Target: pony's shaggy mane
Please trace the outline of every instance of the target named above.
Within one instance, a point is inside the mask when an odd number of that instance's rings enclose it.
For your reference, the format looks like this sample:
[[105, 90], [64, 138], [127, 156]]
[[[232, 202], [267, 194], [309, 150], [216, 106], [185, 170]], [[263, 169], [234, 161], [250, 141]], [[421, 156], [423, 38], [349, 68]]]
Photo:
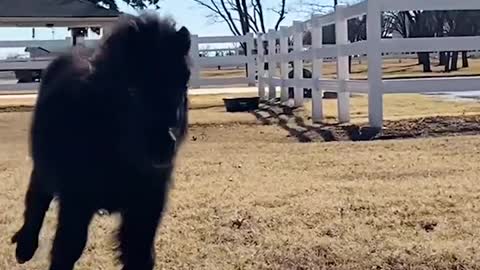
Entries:
[[[190, 39], [188, 30], [185, 27], [177, 31], [175, 22], [171, 17], [159, 18], [157, 14], [152, 12], [145, 12], [139, 16], [125, 15], [120, 18], [118, 23], [111, 29], [111, 33], [105, 37], [91, 58], [91, 62], [94, 68], [102, 73], [116, 74], [118, 76], [124, 76], [124, 65], [128, 66], [138, 62], [138, 58], [142, 61], [149, 61], [151, 56], [158, 61], [169, 62], [169, 56], [182, 54], [186, 55], [190, 48]], [[158, 72], [167, 71], [170, 67], [162, 65]], [[187, 56], [186, 61], [189, 67], [191, 62]]]

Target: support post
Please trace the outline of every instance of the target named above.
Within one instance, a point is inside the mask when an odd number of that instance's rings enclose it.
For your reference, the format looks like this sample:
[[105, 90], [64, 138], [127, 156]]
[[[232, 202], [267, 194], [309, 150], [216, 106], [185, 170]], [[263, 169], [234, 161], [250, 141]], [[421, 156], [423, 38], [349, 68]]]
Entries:
[[313, 123], [321, 123], [324, 117], [323, 108], [323, 92], [321, 89], [321, 85], [320, 81], [322, 78], [322, 72], [323, 58], [319, 58], [316, 54], [314, 50], [322, 48], [323, 44], [322, 31], [322, 26], [319, 21], [317, 16], [313, 15], [312, 18], [312, 28], [311, 32], [312, 42], [312, 52], [313, 50], [312, 59], [313, 64], [312, 71], [312, 78], [314, 86], [312, 90], [312, 119]]
[[350, 94], [346, 88], [346, 82], [349, 78], [349, 63], [348, 56], [342, 55], [342, 45], [348, 44], [348, 29], [347, 20], [344, 15], [345, 5], [337, 5], [335, 9], [335, 25], [336, 37], [337, 59], [337, 66], [336, 64], [338, 90], [337, 93], [337, 100], [338, 118], [340, 123], [345, 123], [350, 121]]
[[254, 38], [253, 33], [249, 33], [245, 36], [247, 37], [246, 48], [246, 54], [248, 61], [247, 67], [248, 79], [248, 86], [255, 86], [255, 70], [256, 72], [255, 63], [255, 59], [253, 54], [254, 42]]
[[[303, 23], [299, 21], [294, 21], [294, 33], [293, 37], [294, 49], [295, 52], [299, 52], [303, 51]], [[296, 85], [294, 89], [294, 107], [299, 107], [303, 106], [304, 102], [304, 95], [303, 88]], [[294, 60], [294, 79], [297, 80], [303, 79], [303, 60]]]
[[288, 37], [289, 39], [288, 31], [288, 27], [282, 26], [280, 29], [280, 46], [281, 62], [280, 67], [282, 83], [281, 88], [280, 98], [282, 102], [285, 102], [289, 100], [289, 97], [288, 88], [285, 84], [288, 79], [289, 79], [288, 75], [289, 71], [288, 65], [288, 61], [285, 60], [285, 57], [288, 53]]
[[275, 43], [276, 39], [275, 35], [275, 31], [271, 29], [272, 30], [269, 30], [267, 35], [268, 45], [268, 54], [269, 58], [268, 63], [268, 79], [269, 77], [268, 83], [269, 89], [268, 94], [268, 98], [271, 99], [275, 99], [276, 97], [276, 87], [273, 83], [273, 78], [276, 71], [277, 65], [276, 60], [275, 62], [273, 58], [275, 54]]
[[76, 39], [76, 45], [84, 45], [85, 43], [85, 37], [83, 36], [77, 36]]
[[369, 0], [367, 8], [367, 43], [368, 65], [368, 82], [369, 86], [368, 97], [368, 105], [369, 123], [371, 127], [378, 128], [382, 128], [383, 124], [383, 90], [384, 86], [382, 78], [383, 73], [382, 68], [381, 34], [382, 29], [381, 24], [381, 17], [380, 0]]
[[199, 84], [200, 78], [200, 65], [198, 59], [199, 61], [199, 44], [198, 39], [199, 39], [198, 35], [191, 35], [191, 43], [190, 56], [193, 62], [191, 69], [190, 87], [193, 88], [199, 88], [200, 86], [200, 82]]
[[74, 27], [70, 28], [72, 40], [72, 46], [74, 47], [78, 45], [82, 45], [84, 44], [85, 36], [87, 33], [88, 32], [88, 28], [86, 29], [77, 27]]
[[73, 44], [73, 38], [70, 36], [66, 36], [65, 38], [67, 45], [68, 43], [70, 47], [71, 47], [75, 46]]
[[261, 101], [263, 101], [266, 99], [265, 94], [265, 58], [264, 60], [265, 53], [263, 44], [264, 42], [264, 35], [260, 33], [259, 33], [257, 37], [257, 63], [258, 75], [257, 73], [258, 79], [258, 94]]
[[104, 26], [103, 24], [101, 28], [102, 30], [102, 38], [104, 38], [108, 37], [111, 33], [113, 26], [112, 24], [104, 24]]

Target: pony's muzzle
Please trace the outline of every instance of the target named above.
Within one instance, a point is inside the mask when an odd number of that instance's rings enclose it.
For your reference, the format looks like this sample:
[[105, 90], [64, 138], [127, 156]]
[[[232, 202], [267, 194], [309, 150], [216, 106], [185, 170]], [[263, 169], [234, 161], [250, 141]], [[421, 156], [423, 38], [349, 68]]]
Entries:
[[169, 128], [166, 141], [164, 141], [166, 144], [165, 152], [163, 156], [165, 160], [152, 160], [152, 164], [153, 168], [160, 170], [164, 170], [173, 167], [173, 163], [172, 162], [174, 154], [175, 156], [176, 148], [177, 137], [175, 134], [174, 130], [171, 128]]

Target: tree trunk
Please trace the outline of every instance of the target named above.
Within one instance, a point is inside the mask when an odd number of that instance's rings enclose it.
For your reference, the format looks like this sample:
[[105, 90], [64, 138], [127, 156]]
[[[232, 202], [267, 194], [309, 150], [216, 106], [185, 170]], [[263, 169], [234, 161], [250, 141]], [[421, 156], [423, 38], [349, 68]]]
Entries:
[[349, 72], [351, 75], [352, 71], [352, 56], [349, 56]]
[[462, 67], [464, 68], [468, 68], [469, 66], [468, 60], [468, 56], [467, 51], [462, 51]]
[[452, 53], [452, 54], [451, 71], [455, 71], [458, 70], [458, 55], [459, 55], [458, 51]]
[[[241, 43], [241, 47], [243, 48], [244, 56], [250, 56], [251, 53], [251, 49], [253, 48], [248, 48], [248, 50], [247, 49], [247, 43]], [[249, 77], [248, 64], [247, 62], [245, 65], [245, 71], [247, 79]], [[250, 52], [248, 51], [249, 50], [250, 50]]]
[[432, 72], [431, 67], [430, 59], [430, 55], [429, 53], [421, 52], [423, 53], [419, 53], [421, 63], [423, 64], [423, 72]]
[[418, 63], [417, 65], [422, 65], [423, 64], [423, 60], [422, 53], [417, 53]]
[[445, 52], [445, 67], [444, 71], [446, 72], [450, 72], [451, 71], [450, 68], [451, 53], [449, 52]]
[[444, 66], [446, 63], [446, 52], [439, 52], [439, 66]]

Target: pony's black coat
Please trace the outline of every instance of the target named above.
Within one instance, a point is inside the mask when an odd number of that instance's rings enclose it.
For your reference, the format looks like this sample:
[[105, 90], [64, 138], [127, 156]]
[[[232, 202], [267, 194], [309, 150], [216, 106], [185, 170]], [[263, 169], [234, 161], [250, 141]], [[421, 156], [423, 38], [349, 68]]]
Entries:
[[154, 265], [154, 254], [153, 245], [156, 231], [165, 205], [177, 150], [187, 133], [188, 115], [187, 85], [190, 75], [188, 57], [190, 46], [190, 35], [186, 27], [177, 31], [172, 20], [159, 18], [154, 14], [146, 13], [139, 16], [123, 16], [118, 23], [89, 60], [79, 52], [59, 57], [50, 64], [43, 76], [31, 126], [30, 141], [33, 166], [30, 182], [25, 201], [24, 224], [11, 240], [17, 244], [16, 255], [18, 262], [23, 263], [31, 259], [37, 249], [39, 232], [46, 212], [54, 196], [59, 198], [59, 213], [57, 229], [52, 249], [50, 270], [71, 270], [83, 251], [87, 238], [88, 227], [95, 212], [104, 209], [121, 214], [122, 222], [118, 235], [121, 262], [125, 270], [152, 270]]

